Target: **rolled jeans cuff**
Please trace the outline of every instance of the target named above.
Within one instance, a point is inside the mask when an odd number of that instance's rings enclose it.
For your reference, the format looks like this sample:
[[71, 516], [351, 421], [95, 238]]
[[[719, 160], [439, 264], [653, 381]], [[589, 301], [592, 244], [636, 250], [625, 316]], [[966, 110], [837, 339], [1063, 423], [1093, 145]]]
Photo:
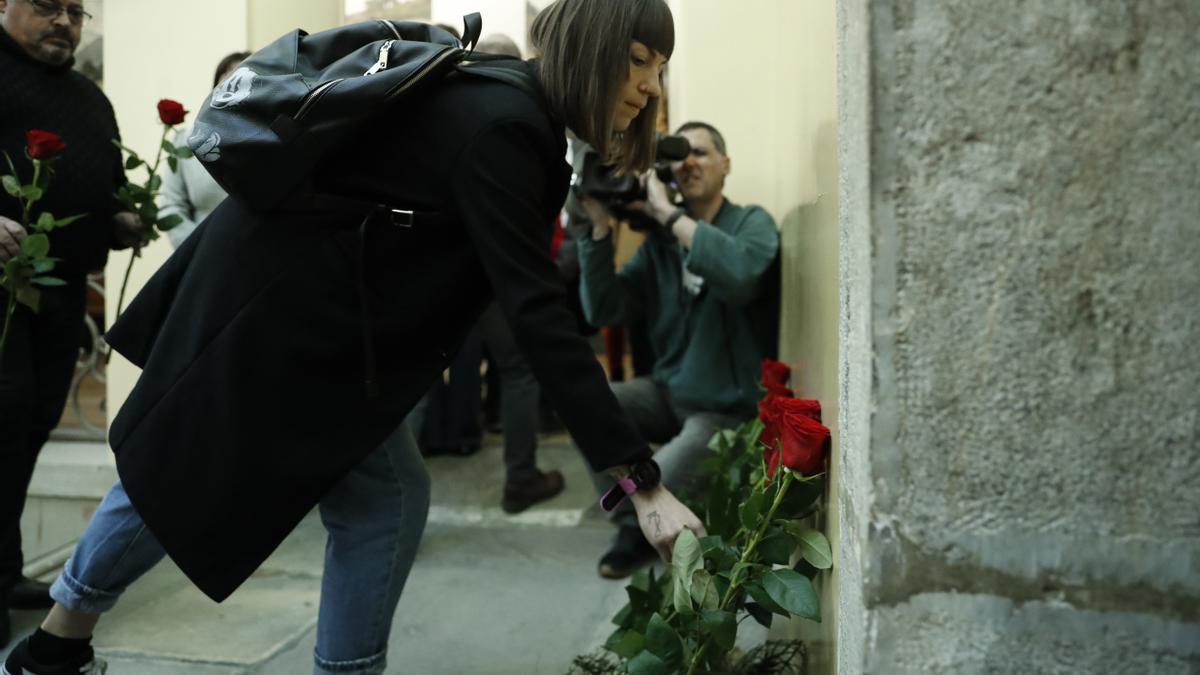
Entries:
[[119, 592], [115, 593], [92, 588], [72, 578], [68, 572], [70, 562], [52, 584], [49, 594], [55, 602], [70, 610], [83, 613], [98, 614], [111, 610], [115, 605], [120, 596]]
[[344, 661], [331, 661], [324, 659], [314, 650], [314, 659], [317, 675], [333, 674], [344, 675], [350, 674], [355, 675], [382, 675], [386, 666], [386, 650], [368, 657]]

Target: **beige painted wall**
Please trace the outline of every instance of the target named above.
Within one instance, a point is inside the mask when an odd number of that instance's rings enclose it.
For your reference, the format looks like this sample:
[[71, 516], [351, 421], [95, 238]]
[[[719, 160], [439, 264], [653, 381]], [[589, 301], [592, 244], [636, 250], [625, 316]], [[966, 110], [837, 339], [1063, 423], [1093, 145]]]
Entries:
[[521, 49], [523, 53], [527, 53], [527, 9], [525, 0], [433, 0], [431, 4], [432, 20], [437, 23], [444, 23], [462, 30], [463, 16], [473, 12], [480, 12], [483, 19], [483, 37], [495, 33], [503, 33], [512, 38]]
[[243, 0], [246, 4], [247, 22], [247, 43], [252, 51], [260, 49], [286, 33], [299, 28], [312, 33], [341, 25], [343, 17], [343, 3], [339, 0]]
[[[341, 24], [341, 3], [337, 0], [187, 0], [122, 0], [105, 4], [105, 90], [113, 104], [125, 144], [147, 157], [155, 150], [161, 131], [155, 107], [160, 98], [172, 98], [183, 102], [188, 110], [197, 110], [210, 90], [213, 72], [220, 59], [230, 52], [263, 47], [279, 36], [300, 26], [313, 33]], [[108, 368], [108, 414], [111, 422], [136, 382], [139, 371], [116, 354]], [[135, 263], [126, 295], [126, 304], [173, 252], [165, 237], [147, 247]], [[130, 258], [128, 252], [114, 252], [106, 269], [108, 316], [114, 316], [121, 282]], [[130, 173], [131, 180], [145, 181], [144, 168]]]
[[[833, 428], [837, 454], [838, 286], [836, 97], [836, 20], [834, 0], [671, 0], [677, 28], [677, 46], [670, 65], [669, 110], [672, 127], [692, 119], [710, 122], [725, 134], [733, 167], [725, 192], [734, 202], [759, 204], [769, 210], [780, 226], [783, 246], [783, 302], [781, 320], [781, 359], [793, 366], [793, 384], [799, 396], [821, 400], [825, 421]], [[824, 625], [803, 625], [804, 636], [815, 649], [817, 672], [830, 671], [835, 604], [831, 589], [837, 578], [827, 577], [823, 591]], [[825, 530], [836, 537], [837, 514], [829, 514]], [[789, 629], [795, 634], [802, 629], [798, 622]], [[835, 460], [832, 481], [838, 480]]]
[[[152, 155], [161, 133], [155, 107], [160, 98], [172, 98], [183, 102], [188, 110], [196, 110], [210, 91], [214, 68], [225, 54], [246, 49], [247, 21], [246, 0], [207, 0], [201, 3], [154, 0], [124, 0], [106, 3], [104, 48], [106, 92], [113, 104], [125, 144], [145, 156]], [[108, 415], [111, 422], [132, 388], [139, 371], [116, 354], [108, 367]], [[134, 265], [125, 304], [173, 251], [165, 237], [147, 247]], [[114, 316], [121, 282], [130, 258], [128, 251], [111, 254], [106, 271], [108, 317]], [[131, 180], [145, 182], [144, 168], [130, 173]]]

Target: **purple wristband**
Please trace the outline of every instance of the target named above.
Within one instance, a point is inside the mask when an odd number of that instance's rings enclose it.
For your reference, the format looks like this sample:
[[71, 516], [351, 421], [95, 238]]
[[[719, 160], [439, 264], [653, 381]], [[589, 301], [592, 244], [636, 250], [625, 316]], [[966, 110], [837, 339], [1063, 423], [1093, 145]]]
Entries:
[[603, 511], [607, 513], [613, 511], [627, 495], [633, 495], [637, 490], [637, 485], [631, 478], [625, 477], [617, 481], [615, 485], [603, 494], [600, 500], [600, 505]]

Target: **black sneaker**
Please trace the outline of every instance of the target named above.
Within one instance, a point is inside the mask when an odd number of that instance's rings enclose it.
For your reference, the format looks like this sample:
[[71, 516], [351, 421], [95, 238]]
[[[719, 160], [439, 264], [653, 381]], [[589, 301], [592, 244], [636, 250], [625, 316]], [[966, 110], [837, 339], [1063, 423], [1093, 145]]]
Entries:
[[620, 526], [614, 545], [610, 549], [599, 561], [598, 570], [600, 576], [611, 579], [621, 579], [629, 576], [641, 567], [657, 557], [657, 553], [644, 537], [639, 527], [633, 526]]
[[54, 664], [45, 664], [37, 662], [29, 652], [29, 641], [27, 637], [13, 648], [0, 671], [1, 675], [105, 675], [107, 667], [106, 662], [95, 658], [93, 649], [89, 646], [85, 651], [63, 662]]

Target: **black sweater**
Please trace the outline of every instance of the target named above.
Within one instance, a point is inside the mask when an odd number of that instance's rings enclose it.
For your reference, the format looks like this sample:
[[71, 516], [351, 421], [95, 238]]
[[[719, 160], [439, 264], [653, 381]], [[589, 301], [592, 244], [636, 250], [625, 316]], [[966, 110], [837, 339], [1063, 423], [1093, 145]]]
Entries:
[[[6, 152], [12, 160], [24, 185], [32, 180], [32, 165], [25, 155], [25, 132], [32, 129], [50, 131], [62, 137], [68, 148], [54, 164], [55, 174], [46, 196], [35, 205], [34, 217], [48, 211], [58, 218], [87, 213], [86, 218], [51, 233], [51, 256], [61, 259], [54, 274], [62, 278], [78, 280], [89, 271], [101, 269], [106, 262], [108, 249], [114, 245], [112, 215], [121, 209], [113, 194], [125, 181], [120, 152], [111, 142], [119, 136], [113, 108], [103, 92], [87, 78], [71, 69], [70, 65], [50, 66], [31, 57], [6, 33], [0, 28], [0, 151]], [[20, 222], [19, 201], [0, 190], [0, 215]], [[0, 158], [0, 174], [10, 173]]]

